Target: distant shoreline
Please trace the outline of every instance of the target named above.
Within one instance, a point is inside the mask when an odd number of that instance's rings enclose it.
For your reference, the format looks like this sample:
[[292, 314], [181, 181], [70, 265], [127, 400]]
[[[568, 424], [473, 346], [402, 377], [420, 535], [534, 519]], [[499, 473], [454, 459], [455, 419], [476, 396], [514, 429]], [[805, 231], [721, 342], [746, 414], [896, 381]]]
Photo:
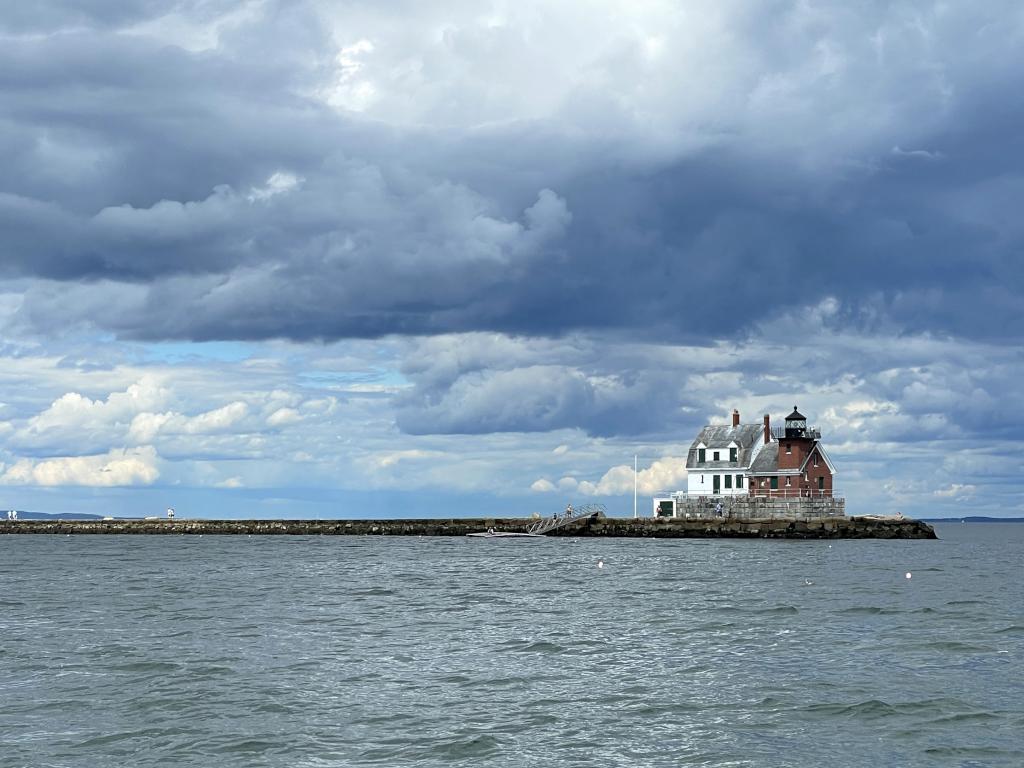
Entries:
[[1024, 517], [1011, 517], [1007, 518], [980, 516], [966, 516], [962, 517], [934, 518], [920, 518], [921, 522], [932, 523], [1024, 523]]

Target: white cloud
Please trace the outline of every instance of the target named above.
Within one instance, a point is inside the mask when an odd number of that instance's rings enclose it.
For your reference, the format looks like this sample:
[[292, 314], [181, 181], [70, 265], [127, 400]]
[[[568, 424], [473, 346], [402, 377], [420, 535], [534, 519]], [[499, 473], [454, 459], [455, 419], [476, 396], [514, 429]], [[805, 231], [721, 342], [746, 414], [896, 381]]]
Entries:
[[250, 202], [265, 201], [273, 197], [290, 192], [298, 188], [305, 180], [304, 178], [288, 172], [279, 171], [268, 177], [264, 185], [260, 187], [253, 187], [247, 197]]
[[77, 392], [67, 392], [56, 399], [46, 408], [16, 425], [9, 442], [11, 446], [93, 453], [130, 442], [137, 444], [149, 442], [155, 433], [159, 419], [141, 419], [135, 433], [148, 441], [128, 437], [137, 418], [164, 404], [170, 396], [170, 392], [155, 377], [145, 376], [122, 391], [112, 393], [105, 399], [92, 399]]
[[[664, 457], [636, 473], [636, 486], [639, 494], [649, 496], [660, 491], [677, 490], [684, 486], [687, 474], [685, 467], [687, 459], [678, 457]], [[620, 465], [608, 470], [597, 483], [586, 481], [579, 483], [580, 492], [593, 496], [612, 496], [632, 493], [634, 488], [634, 471], [632, 466]]]
[[154, 483], [160, 475], [156, 465], [158, 458], [153, 447], [143, 447], [137, 449], [111, 452], [105, 455], [70, 457], [41, 460], [22, 459], [6, 470], [0, 480], [5, 485], [74, 486], [109, 487], [119, 486], [148, 485]]
[[391, 452], [375, 456], [374, 463], [377, 467], [382, 468], [392, 467], [400, 462], [425, 459], [437, 457], [441, 454], [435, 451], [431, 451], [416, 449], [410, 449]]
[[976, 491], [976, 486], [972, 484], [965, 484], [953, 483], [946, 487], [934, 491], [932, 495], [939, 498], [963, 501], [971, 499]]
[[530, 487], [531, 491], [539, 493], [547, 493], [554, 492], [558, 489], [549, 479], [542, 478], [533, 482]]
[[249, 405], [240, 401], [235, 401], [224, 406], [190, 417], [176, 412], [154, 413], [139, 413], [132, 421], [128, 433], [130, 439], [142, 443], [151, 442], [159, 435], [209, 435], [228, 431], [240, 423], [249, 414]]
[[191, 418], [183, 417], [177, 423], [181, 425], [181, 431], [187, 434], [209, 434], [228, 430], [246, 417], [249, 409], [247, 403], [236, 401], [216, 409], [203, 413]]
[[558, 480], [558, 490], [565, 492], [571, 492], [576, 490], [579, 485], [578, 479], [570, 476], [565, 476]]
[[279, 427], [298, 422], [302, 418], [298, 411], [292, 408], [280, 408], [273, 412], [267, 419], [267, 424], [272, 427]]

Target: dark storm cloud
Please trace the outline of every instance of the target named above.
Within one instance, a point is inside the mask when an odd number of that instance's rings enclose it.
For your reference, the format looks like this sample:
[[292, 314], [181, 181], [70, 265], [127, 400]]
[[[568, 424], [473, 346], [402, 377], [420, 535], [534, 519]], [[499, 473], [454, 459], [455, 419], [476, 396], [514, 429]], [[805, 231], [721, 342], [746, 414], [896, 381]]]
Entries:
[[[625, 140], [608, 142], [549, 127], [553, 121], [505, 122], [484, 132], [374, 123], [333, 111], [315, 97], [336, 52], [314, 4], [265, 4], [255, 16], [224, 29], [216, 48], [193, 51], [116, 30], [183, 9], [198, 23], [240, 4], [47, 4], [0, 14], [12, 36], [0, 50], [0, 150], [8, 172], [0, 189], [1, 273], [45, 280], [29, 290], [21, 319], [41, 327], [87, 321], [126, 337], [193, 339], [286, 337], [304, 339], [495, 330], [544, 335], [586, 329], [672, 340], [736, 337], [766, 317], [837, 296], [851, 323], [880, 314], [908, 331], [929, 330], [976, 337], [1019, 336], [1022, 230], [1015, 215], [1024, 179], [1018, 62], [989, 66], [975, 57], [1012, 48], [1013, 28], [994, 39], [980, 16], [960, 34], [969, 56], [928, 49], [932, 62], [881, 68], [859, 41], [850, 42], [848, 75], [810, 86], [800, 81], [802, 61], [786, 44], [791, 27], [773, 24], [756, 44], [765, 72], [739, 100], [763, 105], [764, 127], [742, 128], [726, 103], [705, 118], [733, 127], [696, 146], [648, 156]], [[566, 101], [560, 110], [606, 110], [605, 117], [624, 119], [590, 92]], [[801, 123], [813, 110], [786, 116], [801, 88], [822, 107], [815, 123]], [[638, 55], [619, 53], [620, 66], [642, 78]], [[943, 43], [959, 41], [948, 22], [934, 22]], [[584, 393], [568, 386], [564, 404], [587, 401]], [[491, 55], [477, 39], [464, 56]], [[898, 58], [906, 46], [893, 44], [885, 55]]]
[[167, 0], [36, 0], [30, 3], [12, 3], [5, 7], [0, 18], [0, 30], [18, 33], [43, 33], [84, 26], [95, 26], [106, 27], [139, 22], [169, 8]]

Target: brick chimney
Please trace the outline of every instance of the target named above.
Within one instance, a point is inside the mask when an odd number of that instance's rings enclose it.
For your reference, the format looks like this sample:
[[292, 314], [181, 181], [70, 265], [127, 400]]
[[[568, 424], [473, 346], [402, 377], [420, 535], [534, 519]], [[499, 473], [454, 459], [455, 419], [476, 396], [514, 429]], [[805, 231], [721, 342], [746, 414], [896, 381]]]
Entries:
[[740, 423], [740, 415], [737, 409], [734, 409], [732, 413], [732, 427], [738, 427]]
[[764, 443], [766, 444], [770, 443], [771, 439], [770, 418], [769, 414], [765, 414], [763, 418], [764, 422]]

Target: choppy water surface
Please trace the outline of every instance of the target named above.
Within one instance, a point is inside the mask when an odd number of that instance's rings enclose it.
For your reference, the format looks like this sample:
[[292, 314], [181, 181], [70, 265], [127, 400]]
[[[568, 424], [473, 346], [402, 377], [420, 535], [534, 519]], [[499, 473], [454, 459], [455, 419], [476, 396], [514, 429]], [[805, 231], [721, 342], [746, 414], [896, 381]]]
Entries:
[[1024, 525], [939, 525], [939, 542], [782, 542], [336, 537], [0, 537], [0, 768], [19, 766], [625, 766], [1024, 765]]

